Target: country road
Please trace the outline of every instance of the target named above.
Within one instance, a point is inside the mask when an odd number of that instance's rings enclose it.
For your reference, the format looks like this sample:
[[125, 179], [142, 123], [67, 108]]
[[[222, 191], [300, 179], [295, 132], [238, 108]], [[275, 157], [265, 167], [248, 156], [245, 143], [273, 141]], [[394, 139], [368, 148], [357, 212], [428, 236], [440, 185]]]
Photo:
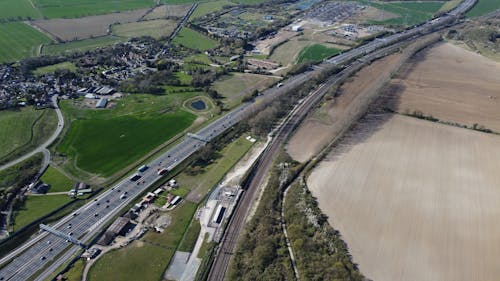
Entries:
[[51, 145], [56, 139], [59, 135], [64, 127], [64, 119], [57, 102], [58, 95], [54, 95], [52, 98], [52, 102], [54, 106], [58, 119], [58, 123], [56, 129], [52, 135], [45, 142], [35, 149], [29, 152], [18, 158], [0, 166], [0, 171], [11, 167], [29, 158], [38, 153], [43, 153], [44, 157], [44, 160], [41, 171], [43, 171], [48, 165], [50, 161], [50, 153], [47, 147]]

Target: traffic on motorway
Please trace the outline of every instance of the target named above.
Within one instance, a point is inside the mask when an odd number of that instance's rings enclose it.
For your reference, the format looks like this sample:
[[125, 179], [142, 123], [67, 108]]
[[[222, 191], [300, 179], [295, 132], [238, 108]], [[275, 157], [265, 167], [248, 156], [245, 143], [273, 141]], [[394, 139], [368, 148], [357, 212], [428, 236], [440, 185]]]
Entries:
[[[157, 173], [163, 169], [171, 170], [202, 147], [207, 142], [211, 141], [229, 128], [254, 112], [255, 107], [267, 100], [271, 100], [310, 79], [313, 72], [307, 72], [291, 77], [279, 87], [271, 88], [265, 91], [253, 102], [245, 103], [198, 131], [195, 137], [187, 137], [158, 158], [147, 164], [148, 168], [142, 171], [137, 171], [135, 178], [127, 177], [117, 184], [73, 213], [57, 222], [52, 228], [84, 243], [88, 241], [100, 231], [103, 226], [133, 200], [164, 175]], [[79, 248], [66, 239], [47, 232], [39, 234], [26, 243], [30, 247], [22, 246], [9, 255], [9, 260], [2, 259], [3, 264], [8, 263], [0, 271], [0, 280], [27, 280], [41, 273], [43, 277], [51, 273], [60, 265], [67, 261], [68, 254], [61, 255], [66, 249], [68, 253], [76, 252]], [[476, 0], [466, 0], [453, 11], [413, 29], [392, 35], [384, 39], [376, 40], [330, 59], [326, 62], [337, 65], [342, 65], [351, 60], [372, 52], [382, 47], [388, 46], [417, 34], [427, 32], [448, 22], [469, 9], [474, 5]]]

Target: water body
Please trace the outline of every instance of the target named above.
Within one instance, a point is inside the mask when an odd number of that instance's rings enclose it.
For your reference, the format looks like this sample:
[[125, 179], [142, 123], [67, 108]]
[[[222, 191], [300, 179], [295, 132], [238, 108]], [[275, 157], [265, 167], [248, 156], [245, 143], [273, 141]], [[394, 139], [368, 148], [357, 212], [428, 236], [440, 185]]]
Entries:
[[206, 103], [202, 100], [197, 100], [191, 103], [191, 107], [196, 110], [205, 110], [207, 108]]

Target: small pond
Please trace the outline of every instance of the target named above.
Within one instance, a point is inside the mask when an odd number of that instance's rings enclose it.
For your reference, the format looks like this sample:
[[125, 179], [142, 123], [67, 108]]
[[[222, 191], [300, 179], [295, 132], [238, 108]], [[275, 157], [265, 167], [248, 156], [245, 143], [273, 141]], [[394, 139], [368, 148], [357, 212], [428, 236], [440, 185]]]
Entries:
[[193, 102], [192, 102], [190, 106], [194, 109], [199, 111], [204, 110], [208, 107], [207, 106], [206, 103], [202, 100], [197, 100]]

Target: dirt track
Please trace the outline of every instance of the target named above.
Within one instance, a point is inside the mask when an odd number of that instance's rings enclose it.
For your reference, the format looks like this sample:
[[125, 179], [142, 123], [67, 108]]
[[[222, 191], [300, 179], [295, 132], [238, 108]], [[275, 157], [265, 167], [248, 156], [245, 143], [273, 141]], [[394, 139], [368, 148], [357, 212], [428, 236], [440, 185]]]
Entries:
[[493, 135], [397, 115], [386, 115], [381, 121], [371, 121], [359, 127], [314, 170], [308, 180], [308, 185], [323, 211], [329, 216], [329, 223], [341, 232], [363, 274], [372, 280], [391, 281], [421, 281], [435, 280], [444, 281], [497, 280], [500, 275], [500, 239], [500, 175], [499, 171], [500, 147], [500, 137]]
[[500, 64], [480, 55], [451, 44], [447, 43], [437, 46], [418, 54], [408, 66], [406, 72], [401, 79], [394, 79], [386, 94], [390, 96], [393, 109], [401, 113], [410, 112], [418, 110], [427, 115], [431, 115], [441, 120], [460, 123], [469, 126], [477, 123], [500, 133]]

